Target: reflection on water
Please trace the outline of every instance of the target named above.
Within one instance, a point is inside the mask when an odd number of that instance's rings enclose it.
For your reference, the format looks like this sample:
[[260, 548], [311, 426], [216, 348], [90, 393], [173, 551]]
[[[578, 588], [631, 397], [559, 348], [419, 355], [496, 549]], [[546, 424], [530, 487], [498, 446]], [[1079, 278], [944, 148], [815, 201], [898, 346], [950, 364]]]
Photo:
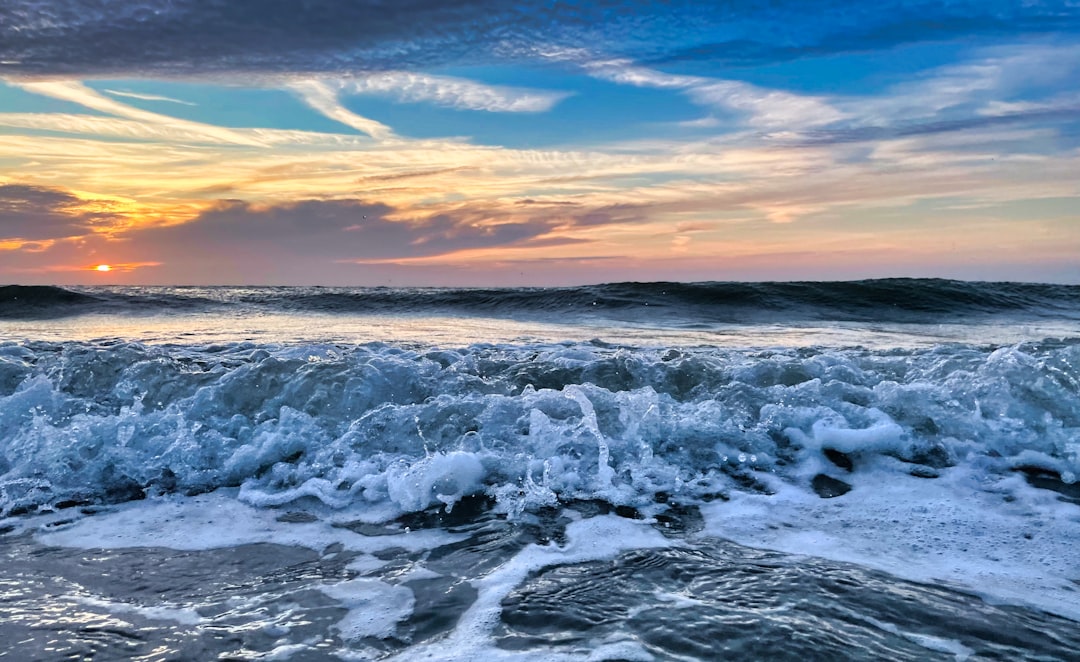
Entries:
[[546, 343], [597, 340], [612, 344], [645, 347], [767, 347], [848, 346], [917, 348], [952, 342], [982, 345], [1008, 344], [1080, 335], [1080, 322], [1063, 320], [1016, 323], [1001, 320], [972, 324], [863, 323], [859, 322], [810, 322], [779, 324], [690, 324], [665, 326], [570, 316], [556, 323], [550, 321], [447, 315], [271, 313], [247, 309], [222, 312], [134, 316], [126, 315], [92, 314], [65, 319], [0, 321], [0, 340], [86, 341], [111, 338], [158, 344], [206, 344], [249, 341], [283, 343], [299, 342], [358, 343], [383, 342], [421, 345], [462, 346], [480, 343]]
[[[555, 660], [642, 659], [671, 660], [859, 660], [1068, 659], [1080, 644], [1076, 623], [1041, 611], [991, 604], [949, 587], [919, 584], [850, 564], [748, 548], [727, 541], [693, 536], [694, 508], [650, 524], [643, 520], [607, 520], [616, 531], [641, 531], [652, 547], [607, 553], [608, 545], [595, 538], [576, 548], [572, 541], [593, 521], [597, 504], [579, 503], [555, 516], [513, 523], [483, 510], [419, 513], [381, 527], [358, 522], [337, 527], [362, 541], [450, 529], [455, 535], [431, 548], [411, 551], [390, 542], [376, 558], [335, 544], [321, 551], [270, 542], [186, 551], [161, 547], [82, 549], [40, 542], [32, 534], [0, 535], [0, 657], [22, 660], [289, 660], [303, 662], [332, 659]], [[301, 511], [291, 511], [273, 521], [267, 535], [287, 538]], [[406, 595], [405, 609], [387, 608], [386, 596]], [[545, 559], [531, 572], [513, 570], [537, 564], [531, 558]], [[362, 624], [358, 636], [350, 636], [349, 624]], [[478, 621], [474, 614], [486, 611], [491, 619]]]

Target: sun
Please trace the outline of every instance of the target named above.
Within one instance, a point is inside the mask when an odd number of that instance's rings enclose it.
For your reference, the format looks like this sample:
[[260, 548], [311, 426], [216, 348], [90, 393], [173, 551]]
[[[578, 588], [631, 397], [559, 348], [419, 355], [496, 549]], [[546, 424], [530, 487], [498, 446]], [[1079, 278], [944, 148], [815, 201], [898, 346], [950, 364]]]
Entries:
[[112, 270], [111, 266], [107, 264], [100, 264], [95, 267], [95, 270], [101, 272], [108, 272]]

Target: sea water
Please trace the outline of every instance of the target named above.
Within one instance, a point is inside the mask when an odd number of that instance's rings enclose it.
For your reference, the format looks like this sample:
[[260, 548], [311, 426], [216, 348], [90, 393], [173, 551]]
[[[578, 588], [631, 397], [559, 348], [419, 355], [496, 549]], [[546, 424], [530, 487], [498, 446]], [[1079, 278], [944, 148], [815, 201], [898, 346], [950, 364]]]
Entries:
[[351, 660], [1076, 659], [1080, 638], [1080, 287], [900, 279], [841, 283], [651, 283], [552, 289], [110, 288], [0, 287], [0, 659]]

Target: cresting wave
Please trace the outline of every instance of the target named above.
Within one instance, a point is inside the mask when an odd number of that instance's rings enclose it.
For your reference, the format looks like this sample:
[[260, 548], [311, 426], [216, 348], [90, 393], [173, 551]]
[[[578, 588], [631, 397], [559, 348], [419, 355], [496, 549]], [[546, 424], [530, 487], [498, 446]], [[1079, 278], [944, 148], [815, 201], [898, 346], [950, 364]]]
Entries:
[[926, 350], [798, 349], [760, 351], [716, 349], [633, 349], [591, 343], [411, 349], [379, 344], [360, 346], [285, 346], [236, 343], [197, 347], [120, 343], [0, 343], [0, 514], [11, 515], [76, 504], [120, 502], [162, 493], [200, 493], [237, 486], [242, 500], [259, 507], [314, 499], [333, 508], [364, 508], [385, 518], [433, 507], [452, 508], [468, 495], [481, 496], [512, 517], [578, 499], [629, 507], [729, 499], [740, 493], [769, 493], [795, 488], [830, 496], [844, 491], [859, 473], [932, 479], [957, 468], [979, 489], [980, 481], [1024, 471], [1074, 497], [1080, 466], [1080, 339], [1000, 347], [944, 346]]
[[775, 320], [802, 320], [932, 322], [969, 319], [973, 316], [1008, 316], [1080, 320], [1080, 286], [1019, 283], [980, 283], [935, 279], [883, 279], [845, 282], [705, 283], [623, 283], [567, 288], [516, 288], [482, 289], [457, 288], [235, 288], [95, 287], [73, 291], [47, 286], [0, 286], [0, 319], [46, 318], [95, 313], [161, 313], [230, 307], [259, 310], [359, 314], [438, 313], [486, 315], [547, 315], [554, 313], [658, 321], [674, 317], [683, 322], [733, 323]]

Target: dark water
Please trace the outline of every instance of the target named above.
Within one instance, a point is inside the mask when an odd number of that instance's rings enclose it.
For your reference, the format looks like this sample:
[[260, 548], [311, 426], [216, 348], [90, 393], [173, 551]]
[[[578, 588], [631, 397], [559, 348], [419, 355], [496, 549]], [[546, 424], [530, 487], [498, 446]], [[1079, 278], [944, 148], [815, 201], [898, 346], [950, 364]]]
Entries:
[[117, 314], [238, 307], [268, 310], [337, 313], [492, 314], [499, 316], [597, 315], [617, 318], [699, 320], [703, 322], [749, 322], [815, 320], [931, 323], [980, 316], [1004, 315], [1022, 317], [1080, 319], [1080, 286], [1024, 283], [990, 283], [929, 279], [881, 279], [845, 282], [683, 283], [625, 283], [563, 288], [273, 288], [166, 288], [104, 287], [69, 289], [47, 286], [0, 286], [0, 318], [46, 318], [101, 312]]
[[[591, 562], [548, 565], [530, 574], [502, 600], [485, 657], [584, 659], [724, 659], [829, 660], [1072, 659], [1080, 646], [1080, 630], [1073, 621], [1041, 612], [985, 602], [959, 590], [905, 581], [855, 565], [752, 549], [715, 538], [686, 539], [680, 531], [667, 531], [673, 548], [634, 550]], [[326, 553], [267, 543], [185, 552], [153, 547], [110, 550], [41, 546], [26, 535], [7, 537], [0, 576], [0, 637], [12, 659], [259, 659], [274, 652], [289, 660], [321, 660], [345, 650], [372, 659], [389, 656], [440, 655], [439, 642], [451, 634], [478, 596], [471, 585], [530, 545], [565, 542], [559, 517], [514, 523], [472, 511], [467, 518], [411, 517], [412, 525], [438, 526], [464, 535], [463, 540], [420, 553], [390, 552], [385, 567], [363, 575], [406, 588], [415, 595], [414, 609], [386, 636], [342, 640], [334, 627], [349, 611], [314, 586], [362, 581], [348, 566], [354, 555], [339, 550]], [[438, 576], [410, 578], [406, 572], [420, 562]], [[170, 612], [160, 609], [163, 603], [190, 605]], [[462, 653], [446, 647], [447, 658]]]
[[483, 290], [286, 288], [0, 288], [0, 640], [10, 659], [679, 660], [744, 659], [1076, 659], [1080, 594], [1080, 287], [898, 279], [844, 283], [619, 284], [579, 288]]

